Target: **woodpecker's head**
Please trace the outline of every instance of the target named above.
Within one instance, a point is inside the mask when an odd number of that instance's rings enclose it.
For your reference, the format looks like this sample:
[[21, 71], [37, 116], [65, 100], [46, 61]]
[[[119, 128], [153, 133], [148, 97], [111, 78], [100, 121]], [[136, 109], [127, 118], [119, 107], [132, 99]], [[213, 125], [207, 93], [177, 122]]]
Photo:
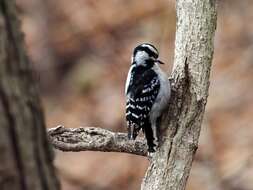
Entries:
[[164, 63], [159, 60], [158, 61], [159, 54], [158, 50], [152, 45], [148, 43], [144, 43], [139, 45], [134, 49], [132, 57], [132, 64], [136, 64], [138, 66], [140, 65], [145, 67], [148, 66], [153, 66], [154, 63], [158, 63], [162, 64]]

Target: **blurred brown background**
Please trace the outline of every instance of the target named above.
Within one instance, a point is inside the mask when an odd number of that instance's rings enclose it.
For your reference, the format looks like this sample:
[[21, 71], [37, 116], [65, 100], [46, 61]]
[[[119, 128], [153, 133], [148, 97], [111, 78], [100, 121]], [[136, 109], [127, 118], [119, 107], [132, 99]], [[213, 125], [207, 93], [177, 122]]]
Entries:
[[[142, 42], [150, 42], [156, 45], [160, 52], [160, 58], [168, 64], [164, 68], [169, 74], [172, 66], [175, 34], [175, 2], [171, 0], [102, 0], [97, 1], [91, 0], [18, 0], [18, 5], [23, 24], [29, 56], [33, 64], [34, 71], [40, 84], [48, 128], [61, 124], [67, 127], [92, 126], [104, 127], [116, 131], [125, 131], [124, 110], [124, 84], [130, 63], [131, 51], [138, 44]], [[200, 140], [200, 144], [187, 187], [188, 190], [253, 190], [253, 87], [253, 0], [223, 0], [219, 2], [218, 24], [215, 41], [215, 50], [211, 78], [210, 93]], [[136, 190], [140, 188], [141, 181], [147, 167], [148, 163], [146, 158], [126, 154], [90, 152], [70, 153], [56, 151], [55, 165], [62, 185], [62, 190]]]

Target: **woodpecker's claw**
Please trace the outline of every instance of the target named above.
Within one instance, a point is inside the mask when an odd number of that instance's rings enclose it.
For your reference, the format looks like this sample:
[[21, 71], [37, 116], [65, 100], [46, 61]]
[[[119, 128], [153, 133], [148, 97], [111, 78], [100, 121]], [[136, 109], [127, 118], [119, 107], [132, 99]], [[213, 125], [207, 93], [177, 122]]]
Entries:
[[154, 157], [155, 152], [148, 152], [147, 155], [148, 160], [151, 161], [152, 161], [153, 155]]

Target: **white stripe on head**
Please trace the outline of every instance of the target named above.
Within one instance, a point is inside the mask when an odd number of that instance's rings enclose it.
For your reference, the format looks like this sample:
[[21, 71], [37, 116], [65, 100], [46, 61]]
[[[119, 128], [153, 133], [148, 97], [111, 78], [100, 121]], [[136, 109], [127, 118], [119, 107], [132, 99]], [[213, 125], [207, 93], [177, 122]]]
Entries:
[[148, 44], [143, 44], [140, 46], [145, 47], [149, 48], [152, 52], [153, 52], [158, 55], [160, 54], [158, 52], [152, 45]]

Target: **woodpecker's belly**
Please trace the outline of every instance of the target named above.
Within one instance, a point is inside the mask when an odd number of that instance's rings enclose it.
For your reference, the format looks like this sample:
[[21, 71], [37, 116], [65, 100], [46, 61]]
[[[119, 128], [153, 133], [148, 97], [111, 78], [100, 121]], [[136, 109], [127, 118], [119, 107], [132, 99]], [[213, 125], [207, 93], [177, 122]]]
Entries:
[[158, 67], [154, 67], [154, 71], [158, 73], [160, 84], [160, 89], [154, 104], [153, 105], [150, 112], [150, 121], [152, 125], [155, 125], [158, 117], [160, 117], [162, 113], [168, 104], [171, 92], [170, 84], [169, 79], [168, 79], [166, 74], [157, 66]]

